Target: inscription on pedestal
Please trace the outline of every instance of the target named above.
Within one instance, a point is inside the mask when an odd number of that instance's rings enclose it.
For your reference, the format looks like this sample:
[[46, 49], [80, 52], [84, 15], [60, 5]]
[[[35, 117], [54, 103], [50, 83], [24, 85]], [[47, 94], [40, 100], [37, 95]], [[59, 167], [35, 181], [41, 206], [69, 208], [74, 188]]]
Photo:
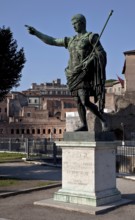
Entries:
[[63, 169], [63, 187], [66, 188], [74, 190], [82, 190], [87, 191], [92, 183], [93, 183], [94, 168], [93, 159], [93, 155], [91, 151], [87, 149], [82, 150], [82, 149], [65, 149], [67, 150], [63, 149], [63, 165], [62, 163]]

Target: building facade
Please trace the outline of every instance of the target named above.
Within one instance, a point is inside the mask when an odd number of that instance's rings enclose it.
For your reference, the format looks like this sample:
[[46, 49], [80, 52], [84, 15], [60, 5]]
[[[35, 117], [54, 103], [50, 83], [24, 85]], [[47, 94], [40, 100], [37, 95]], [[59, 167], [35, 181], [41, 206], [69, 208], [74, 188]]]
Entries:
[[47, 83], [39, 85], [33, 83], [31, 88], [25, 91], [21, 92], [13, 92], [6, 97], [4, 101], [0, 103], [0, 117], [1, 121], [0, 126], [0, 137], [17, 138], [34, 138], [32, 139], [42, 138], [60, 140], [63, 138], [63, 134], [65, 130], [65, 119], [67, 111], [76, 110], [76, 107], [73, 98], [71, 97], [66, 85], [61, 84], [60, 78], [51, 83]]
[[[35, 139], [42, 138], [50, 139], [61, 140], [66, 129], [66, 112], [77, 112], [75, 100], [71, 96], [69, 91], [66, 85], [61, 84], [60, 78], [50, 83], [46, 83], [38, 85], [35, 83], [33, 83], [31, 88], [25, 91], [19, 92], [13, 92], [6, 97], [4, 101], [0, 103], [0, 138], [4, 137], [13, 138], [31, 138]], [[106, 84], [106, 112], [115, 111], [115, 105], [114, 100], [115, 94], [122, 94], [123, 89], [119, 81], [115, 81], [110, 84]], [[93, 101], [92, 96], [90, 101]]]
[[134, 92], [135, 92], [135, 85], [134, 87], [135, 81], [135, 50], [130, 50], [132, 51], [128, 51], [124, 52], [125, 57], [125, 61], [123, 69], [123, 73], [125, 76], [125, 90], [127, 93]]

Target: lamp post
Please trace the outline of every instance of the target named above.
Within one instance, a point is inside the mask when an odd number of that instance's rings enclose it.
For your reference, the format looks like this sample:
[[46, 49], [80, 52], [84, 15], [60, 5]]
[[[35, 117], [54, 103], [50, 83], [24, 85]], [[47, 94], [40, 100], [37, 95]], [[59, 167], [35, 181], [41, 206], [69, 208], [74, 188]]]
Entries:
[[122, 146], [126, 145], [125, 144], [125, 125], [122, 121], [121, 125], [123, 134], [122, 139]]

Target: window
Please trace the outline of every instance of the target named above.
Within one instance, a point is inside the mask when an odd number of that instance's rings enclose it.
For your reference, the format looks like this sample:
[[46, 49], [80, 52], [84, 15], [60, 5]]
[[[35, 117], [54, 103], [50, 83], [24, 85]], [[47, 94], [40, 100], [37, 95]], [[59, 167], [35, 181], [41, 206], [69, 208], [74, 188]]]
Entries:
[[22, 134], [24, 134], [24, 129], [21, 130]]
[[11, 129], [11, 134], [14, 134], [14, 129]]
[[35, 134], [35, 129], [32, 129], [32, 134]]
[[55, 135], [56, 133], [56, 129], [54, 127], [53, 131]]
[[31, 113], [29, 112], [27, 112], [27, 117], [30, 117], [31, 115]]
[[59, 128], [59, 134], [63, 133], [62, 132], [61, 128], [60, 130]]
[[109, 88], [109, 92], [111, 93], [112, 92], [112, 88]]
[[7, 112], [7, 108], [5, 108], [5, 114]]
[[45, 128], [44, 130], [43, 128], [43, 134], [47, 133], [46, 132]]
[[51, 132], [50, 128], [49, 130], [48, 128], [48, 134], [52, 133]]
[[28, 128], [27, 130], [27, 134], [30, 134], [30, 130]]
[[19, 129], [16, 129], [16, 134], [19, 134]]
[[0, 129], [0, 134], [3, 134], [3, 129]]
[[37, 134], [40, 134], [40, 129], [37, 129]]
[[35, 98], [35, 103], [37, 103], [37, 100]]

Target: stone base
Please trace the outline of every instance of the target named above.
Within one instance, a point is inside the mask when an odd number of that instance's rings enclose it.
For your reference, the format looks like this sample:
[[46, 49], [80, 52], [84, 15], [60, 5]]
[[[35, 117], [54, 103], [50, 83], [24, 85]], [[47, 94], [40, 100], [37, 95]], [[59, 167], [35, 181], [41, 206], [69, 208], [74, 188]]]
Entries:
[[112, 141], [116, 140], [116, 138], [114, 132], [110, 131], [100, 132], [86, 132], [80, 131], [78, 132], [65, 132], [63, 137], [64, 139], [64, 141], [79, 141], [84, 142], [88, 141], [93, 142], [103, 141], [107, 142], [108, 141]]
[[[62, 147], [62, 187], [59, 191], [54, 194], [54, 200], [56, 201], [75, 204], [94, 206], [100, 206], [115, 202], [120, 200], [121, 196], [120, 192], [116, 189], [116, 143], [113, 141], [114, 137], [113, 132], [95, 132], [91, 133], [87, 132], [66, 132], [64, 135], [64, 140], [56, 144]], [[100, 141], [95, 141], [95, 134]], [[104, 140], [107, 139], [108, 141]]]
[[66, 191], [62, 189], [59, 190], [59, 191], [54, 194], [54, 200], [56, 201], [69, 203], [73, 203], [83, 205], [95, 206], [99, 206], [113, 203], [120, 200], [121, 199], [121, 195], [119, 191], [116, 189], [109, 190], [105, 190], [102, 192], [93, 193], [93, 194], [88, 192], [84, 193], [85, 192], [78, 192], [74, 190], [75, 191]]
[[76, 204], [60, 202], [56, 201], [55, 200], [51, 198], [52, 199], [47, 199], [39, 201], [34, 202], [34, 205], [38, 205], [46, 207], [55, 208], [57, 208], [65, 210], [78, 212], [82, 213], [95, 215], [105, 213], [114, 209], [123, 205], [129, 204], [131, 201], [132, 200], [122, 199], [120, 200], [111, 204], [106, 205], [102, 206], [95, 207], [95, 206], [80, 205]]

